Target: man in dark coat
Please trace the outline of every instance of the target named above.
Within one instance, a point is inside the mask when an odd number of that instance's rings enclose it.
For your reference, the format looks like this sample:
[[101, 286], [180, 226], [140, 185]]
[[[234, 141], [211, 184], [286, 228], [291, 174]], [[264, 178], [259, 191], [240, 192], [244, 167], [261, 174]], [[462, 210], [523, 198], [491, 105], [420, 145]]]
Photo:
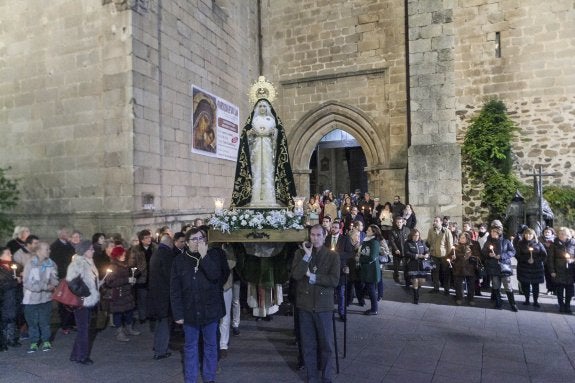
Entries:
[[[394, 225], [390, 235], [390, 241], [391, 252], [393, 256], [393, 278], [396, 283], [399, 283], [399, 270], [401, 266], [401, 262], [405, 255], [405, 250], [404, 246], [410, 232], [409, 228], [404, 225], [404, 221], [401, 215], [394, 216]], [[404, 263], [403, 269], [404, 273], [405, 287], [408, 288], [410, 283], [408, 274], [406, 270], [407, 263]]]
[[339, 256], [340, 260], [340, 276], [339, 283], [336, 289], [336, 293], [337, 299], [339, 316], [341, 320], [345, 320], [345, 299], [347, 279], [346, 276], [349, 272], [349, 268], [347, 265], [348, 260], [353, 256], [354, 248], [349, 237], [339, 233], [340, 226], [339, 221], [335, 220], [330, 227], [330, 234], [326, 237], [325, 246], [336, 252]]
[[230, 272], [225, 260], [226, 256], [222, 249], [213, 247], [208, 249], [206, 231], [200, 228], [191, 228], [186, 235], [189, 250], [184, 254], [176, 256], [173, 262], [171, 276], [170, 293], [173, 316], [176, 323], [183, 324], [185, 337], [184, 354], [185, 382], [195, 382], [199, 371], [198, 341], [201, 333], [204, 347], [203, 366], [202, 373], [204, 382], [211, 382], [215, 381], [217, 366], [217, 332], [219, 320], [225, 315], [225, 307], [223, 297], [223, 283], [228, 277]]
[[169, 235], [165, 234], [161, 238], [159, 246], [151, 258], [148, 273], [148, 316], [156, 320], [156, 324], [154, 334], [154, 359], [159, 360], [172, 356], [168, 349], [170, 334], [170, 291], [171, 269], [174, 256], [172, 245], [172, 240]]
[[350, 213], [344, 217], [344, 234], [346, 234], [351, 230], [351, 226], [354, 222], [358, 221], [362, 222], [364, 227], [365, 227], [365, 220], [363, 216], [359, 211], [357, 206], [353, 206]]

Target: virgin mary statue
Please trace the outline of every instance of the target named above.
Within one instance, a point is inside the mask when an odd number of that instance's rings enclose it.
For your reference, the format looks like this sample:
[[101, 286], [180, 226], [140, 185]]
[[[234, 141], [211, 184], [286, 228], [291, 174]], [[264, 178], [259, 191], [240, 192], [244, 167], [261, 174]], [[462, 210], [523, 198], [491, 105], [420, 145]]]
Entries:
[[240, 140], [231, 206], [236, 207], [248, 206], [256, 208], [266, 207], [293, 206], [293, 197], [296, 193], [294, 180], [290, 164], [286, 137], [281, 120], [277, 116], [269, 100], [261, 97], [255, 104], [252, 113], [248, 118], [241, 135]]

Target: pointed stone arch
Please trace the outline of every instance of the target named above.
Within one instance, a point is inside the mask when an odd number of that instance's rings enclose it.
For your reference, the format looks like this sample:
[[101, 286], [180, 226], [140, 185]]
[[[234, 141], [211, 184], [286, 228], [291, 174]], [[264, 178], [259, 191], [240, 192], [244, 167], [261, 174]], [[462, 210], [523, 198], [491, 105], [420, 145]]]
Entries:
[[305, 114], [295, 125], [288, 135], [288, 145], [298, 193], [305, 195], [309, 194], [309, 176], [311, 172], [309, 164], [312, 154], [321, 138], [334, 129], [340, 129], [350, 134], [356, 139], [363, 149], [367, 163], [366, 170], [375, 170], [383, 168], [389, 161], [389, 152], [388, 147], [389, 134], [382, 134], [374, 121], [361, 110], [350, 105], [336, 101], [328, 101]]

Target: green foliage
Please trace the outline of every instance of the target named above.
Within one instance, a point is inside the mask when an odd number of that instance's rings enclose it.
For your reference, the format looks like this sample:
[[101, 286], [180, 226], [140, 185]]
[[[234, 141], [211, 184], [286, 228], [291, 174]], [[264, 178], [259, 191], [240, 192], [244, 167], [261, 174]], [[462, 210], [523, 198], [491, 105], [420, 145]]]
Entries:
[[11, 219], [6, 215], [6, 211], [16, 206], [18, 201], [18, 196], [17, 183], [5, 177], [5, 169], [0, 168], [0, 235], [7, 233], [11, 233], [14, 225]]
[[481, 194], [482, 204], [488, 208], [490, 213], [490, 219], [502, 217], [505, 213], [506, 208], [520, 184], [519, 180], [511, 171], [511, 141], [517, 128], [506, 112], [506, 107], [502, 101], [492, 99], [487, 101], [478, 115], [471, 119], [462, 148], [463, 160], [471, 166], [470, 177], [484, 184], [485, 187]]
[[552, 209], [555, 213], [560, 213], [564, 216], [566, 221], [572, 225], [575, 221], [575, 188], [571, 187], [546, 186], [543, 193], [544, 197], [549, 203]]

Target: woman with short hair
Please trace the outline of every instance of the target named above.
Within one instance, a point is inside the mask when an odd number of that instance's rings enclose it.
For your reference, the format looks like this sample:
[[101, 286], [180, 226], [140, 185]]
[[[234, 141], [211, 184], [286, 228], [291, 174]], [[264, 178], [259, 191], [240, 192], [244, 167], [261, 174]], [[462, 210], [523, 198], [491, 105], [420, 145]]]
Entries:
[[572, 314], [571, 305], [571, 300], [574, 294], [574, 272], [575, 250], [575, 241], [571, 236], [571, 230], [565, 227], [561, 227], [558, 231], [549, 255], [548, 262], [550, 274], [553, 279], [556, 290], [556, 293], [559, 306], [559, 312], [568, 314]]
[[544, 283], [544, 264], [547, 259], [547, 252], [543, 244], [538, 241], [534, 230], [530, 228], [526, 228], [523, 233], [522, 239], [518, 241], [516, 250], [517, 266], [517, 276], [518, 280], [521, 285], [523, 294], [525, 298], [524, 305], [529, 305], [530, 301], [530, 294], [532, 289], [533, 297], [533, 307], [539, 308], [538, 298], [539, 294], [539, 284]]

